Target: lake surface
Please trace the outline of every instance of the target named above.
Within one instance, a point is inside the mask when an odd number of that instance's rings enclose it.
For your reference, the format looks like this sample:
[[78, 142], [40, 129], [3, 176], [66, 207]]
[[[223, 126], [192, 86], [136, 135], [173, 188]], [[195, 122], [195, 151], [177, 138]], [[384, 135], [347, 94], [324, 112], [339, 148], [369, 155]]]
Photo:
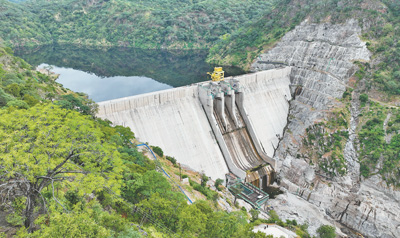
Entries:
[[[177, 50], [173, 51], [159, 50], [147, 50], [128, 48], [92, 49], [84, 49], [68, 45], [58, 45], [56, 46], [45, 46], [31, 53], [27, 51], [20, 51], [16, 50], [16, 55], [22, 58], [35, 67], [43, 67], [49, 65], [52, 67], [51, 71], [61, 75], [57, 81], [73, 91], [87, 93], [91, 99], [97, 102], [101, 101], [130, 96], [176, 87], [188, 85], [199, 82], [209, 80], [206, 73], [212, 71], [214, 66], [205, 63], [207, 51], [201, 50]], [[246, 73], [237, 68], [224, 67], [225, 75], [230, 76]]]
[[[96, 102], [104, 101], [124, 97], [130, 96], [172, 88], [172, 86], [158, 82], [150, 78], [142, 76], [124, 76], [100, 77], [92, 73], [88, 73], [83, 71], [70, 68], [67, 68], [52, 66], [51, 71], [60, 75], [56, 82], [62, 83], [64, 87], [72, 90], [76, 92], [85, 92], [90, 98]], [[40, 68], [44, 68], [50, 66], [46, 64], [42, 64], [37, 67]]]

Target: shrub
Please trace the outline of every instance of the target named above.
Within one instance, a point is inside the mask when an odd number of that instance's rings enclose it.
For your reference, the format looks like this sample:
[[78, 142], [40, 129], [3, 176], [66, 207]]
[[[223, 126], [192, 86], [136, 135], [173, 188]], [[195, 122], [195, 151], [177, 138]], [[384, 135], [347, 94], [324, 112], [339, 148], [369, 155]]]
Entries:
[[32, 107], [33, 106], [37, 104], [38, 102], [39, 104], [39, 100], [32, 96], [27, 94], [26, 96], [25, 94], [23, 100], [30, 106]]
[[362, 103], [366, 103], [368, 100], [368, 95], [364, 93], [365, 94], [361, 94], [359, 97], [359, 99]]
[[0, 107], [4, 106], [10, 101], [14, 100], [14, 98], [10, 95], [5, 92], [4, 91], [1, 87], [0, 89]]
[[201, 182], [201, 186], [205, 187], [207, 182], [208, 182], [209, 178], [204, 174], [202, 174]]
[[217, 179], [215, 182], [215, 186], [218, 191], [221, 191], [221, 188], [219, 186], [223, 183], [223, 179]]
[[335, 238], [336, 234], [335, 233], [335, 228], [333, 226], [325, 225], [321, 225], [317, 230], [318, 236], [321, 238]]
[[253, 221], [257, 220], [260, 213], [260, 211], [253, 209], [252, 209], [248, 212], [250, 213], [252, 217], [252, 221]]
[[11, 94], [15, 97], [20, 97], [21, 95], [21, 89], [19, 85], [15, 83], [13, 83], [11, 84], [6, 87], [6, 91]]
[[11, 213], [6, 216], [6, 221], [13, 226], [22, 226], [24, 222], [24, 217], [18, 214], [14, 213]]
[[269, 213], [270, 218], [266, 221], [269, 223], [275, 223], [280, 221], [280, 219], [276, 212], [273, 210], [272, 209]]
[[177, 162], [175, 158], [174, 157], [166, 156], [166, 159], [170, 161], [173, 165], [176, 165], [176, 161]]
[[157, 154], [158, 156], [163, 157], [163, 151], [160, 147], [156, 146], [152, 146], [151, 149], [152, 147], [153, 152]]
[[28, 109], [29, 107], [29, 106], [25, 101], [19, 100], [12, 100], [14, 101], [10, 101], [7, 103], [7, 107], [15, 107], [21, 109]]
[[218, 193], [209, 189], [208, 187], [205, 187], [201, 185], [194, 181], [190, 180], [189, 181], [190, 185], [196, 190], [198, 191], [207, 197], [208, 200], [211, 200], [216, 201], [218, 198]]

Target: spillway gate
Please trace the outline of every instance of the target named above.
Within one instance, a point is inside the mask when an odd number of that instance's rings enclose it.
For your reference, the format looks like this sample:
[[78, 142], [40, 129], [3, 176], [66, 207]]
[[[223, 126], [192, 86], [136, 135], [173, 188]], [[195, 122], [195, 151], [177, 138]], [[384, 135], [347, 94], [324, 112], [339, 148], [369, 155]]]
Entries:
[[229, 80], [199, 85], [199, 97], [206, 114], [210, 123], [216, 139], [229, 169], [232, 173], [244, 181], [253, 185], [258, 188], [265, 190], [268, 185], [273, 181], [274, 171], [276, 164], [275, 160], [271, 158], [262, 150], [251, 123], [243, 106], [243, 101], [245, 96], [238, 80], [234, 79]]

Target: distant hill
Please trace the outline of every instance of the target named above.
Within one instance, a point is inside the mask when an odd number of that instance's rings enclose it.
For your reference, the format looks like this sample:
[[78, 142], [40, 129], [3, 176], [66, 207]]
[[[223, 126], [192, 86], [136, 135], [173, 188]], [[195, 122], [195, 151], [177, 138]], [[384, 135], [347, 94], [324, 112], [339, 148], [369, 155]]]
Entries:
[[9, 46], [13, 46], [28, 45], [34, 46], [40, 44], [47, 44], [51, 42], [51, 35], [43, 25], [39, 23], [39, 19], [36, 15], [29, 11], [27, 9], [23, 4], [18, 4], [10, 2], [6, 0], [0, 0], [0, 39], [3, 39], [5, 44]]
[[183, 1], [173, 0], [135, 1], [119, 0], [115, 1], [99, 0], [93, 1], [63, 0], [47, 1], [43, 0], [31, 1], [16, 5], [4, 0], [1, 0], [0, 16], [2, 31], [1, 37], [10, 44], [17, 47], [47, 44], [54, 42], [81, 45], [108, 46], [128, 46], [142, 48], [175, 48], [179, 49], [190, 48], [208, 48], [223, 35], [231, 33], [247, 23], [259, 19], [271, 6], [270, 1], [252, 0], [244, 2], [239, 0], [223, 0], [219, 1], [207, 0], [201, 1], [191, 0]]
[[28, 0], [9, 0], [10, 2], [19, 3], [25, 2]]

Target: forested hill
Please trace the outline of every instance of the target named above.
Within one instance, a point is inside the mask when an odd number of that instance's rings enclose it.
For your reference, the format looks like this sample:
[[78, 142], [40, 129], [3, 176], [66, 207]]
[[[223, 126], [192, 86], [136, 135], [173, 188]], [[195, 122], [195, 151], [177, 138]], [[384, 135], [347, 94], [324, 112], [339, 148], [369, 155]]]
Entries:
[[110, 46], [128, 46], [140, 48], [208, 48], [217, 40], [224, 35], [230, 33], [252, 21], [257, 19], [270, 9], [271, 1], [257, 0], [244, 1], [238, 0], [222, 0], [218, 1], [208, 0], [188, 0], [184, 1], [176, 0], [131, 1], [123, 0], [90, 0], [85, 1], [75, 0], [60, 0], [52, 1], [38, 0], [17, 4], [8, 2], [4, 0], [0, 0], [0, 17], [1, 37], [13, 46], [30, 46], [54, 43], [71, 43], [79, 45]]

